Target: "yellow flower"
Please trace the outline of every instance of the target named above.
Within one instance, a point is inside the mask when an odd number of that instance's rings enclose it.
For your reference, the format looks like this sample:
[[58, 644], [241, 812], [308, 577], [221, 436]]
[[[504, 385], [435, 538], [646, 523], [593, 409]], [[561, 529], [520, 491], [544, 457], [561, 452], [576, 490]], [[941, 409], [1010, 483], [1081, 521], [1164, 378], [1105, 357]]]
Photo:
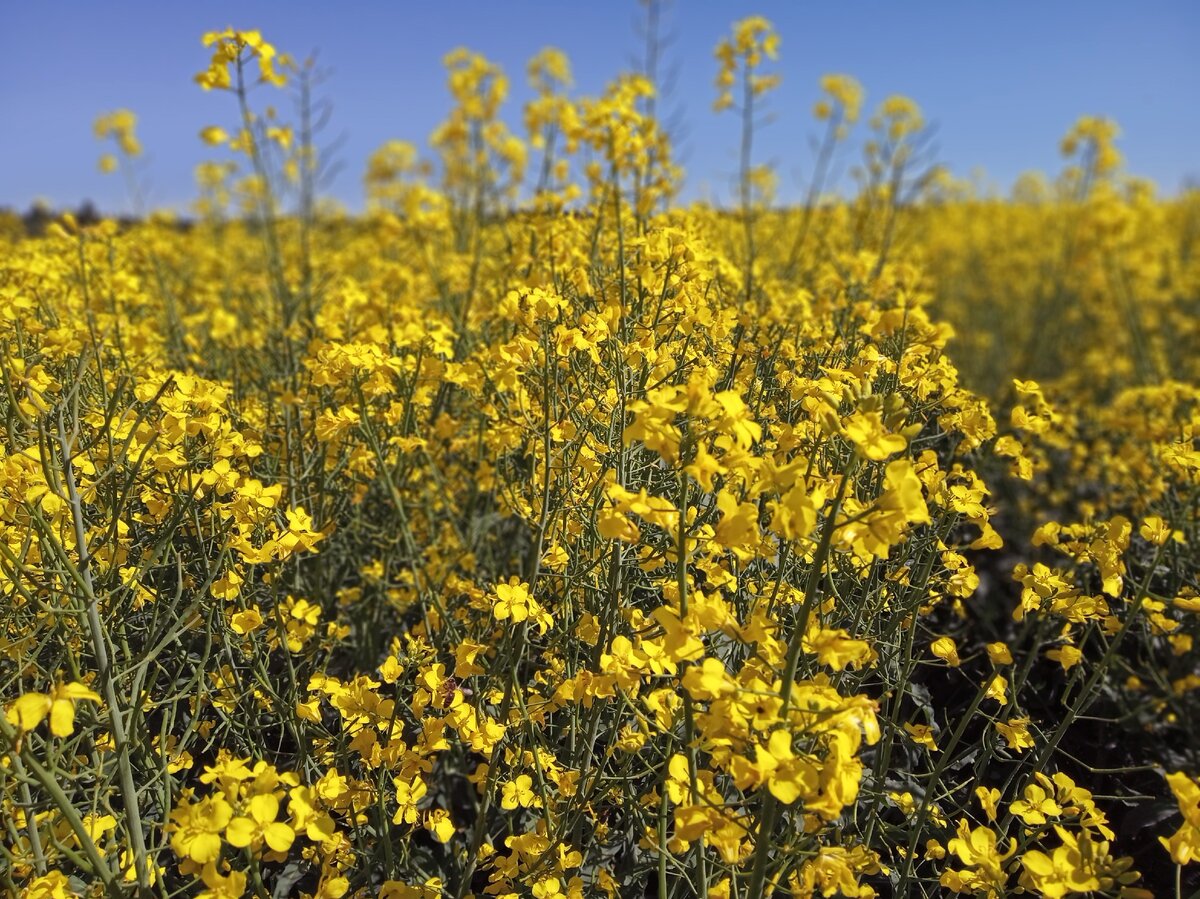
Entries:
[[932, 641], [930, 648], [931, 652], [937, 657], [943, 659], [951, 667], [958, 667], [961, 663], [957, 650], [957, 646], [954, 640], [947, 636], [941, 636]]
[[687, 757], [677, 752], [670, 759], [668, 763], [668, 775], [665, 781], [667, 795], [671, 802], [677, 805], [692, 802], [690, 775], [690, 769]]
[[1038, 784], [1029, 784], [1023, 792], [1023, 798], [1013, 802], [1010, 807], [1012, 812], [1022, 819], [1026, 824], [1035, 825], [1046, 824], [1047, 816], [1058, 817], [1063, 813], [1062, 807], [1058, 804], [1053, 795], [1049, 793]]
[[288, 508], [285, 512], [288, 527], [276, 539], [275, 544], [286, 554], [301, 552], [316, 552], [316, 545], [326, 535], [312, 529], [313, 522], [311, 517], [303, 508]]
[[23, 694], [10, 704], [6, 711], [6, 718], [9, 723], [25, 731], [31, 731], [37, 727], [50, 711], [52, 701], [49, 695], [34, 692]]
[[280, 801], [273, 795], [268, 793], [252, 796], [245, 810], [246, 814], [232, 819], [226, 828], [226, 838], [231, 845], [239, 848], [252, 847], [263, 841], [273, 850], [279, 852], [286, 852], [294, 840], [295, 834], [291, 827], [284, 823], [276, 821], [280, 807]]
[[98, 117], [94, 123], [93, 130], [97, 139], [113, 138], [121, 152], [131, 157], [135, 157], [141, 154], [141, 146], [134, 132], [136, 126], [137, 118], [134, 113], [126, 109], [120, 109]]
[[[98, 816], [89, 814], [83, 817], [82, 822], [84, 829], [93, 843], [99, 843], [105, 833], [115, 830], [117, 821], [114, 816], [105, 814]], [[78, 841], [78, 836], [73, 834], [74, 840]]]
[[201, 865], [216, 861], [220, 856], [222, 841], [220, 836], [233, 817], [233, 809], [223, 796], [218, 795], [204, 798], [194, 803], [182, 802], [170, 812], [171, 847], [179, 858], [188, 859]]
[[636, 524], [628, 519], [625, 514], [618, 509], [611, 507], [606, 507], [597, 514], [596, 523], [597, 531], [607, 540], [619, 540], [629, 543], [634, 543], [640, 539], [641, 533]]
[[997, 815], [997, 804], [1002, 796], [998, 789], [980, 786], [975, 789], [975, 795], [989, 821], [995, 822]]
[[732, 694], [737, 690], [736, 684], [730, 679], [723, 663], [718, 659], [708, 657], [699, 665], [691, 665], [684, 676], [683, 685], [694, 699], [715, 699]]
[[987, 644], [986, 649], [989, 659], [994, 666], [999, 667], [1013, 664], [1013, 658], [1007, 644], [1000, 642], [996, 642]]
[[233, 614], [230, 619], [230, 626], [233, 631], [239, 634], [246, 634], [256, 629], [262, 625], [263, 619], [257, 608], [252, 608]]
[[819, 889], [821, 896], [863, 896], [856, 873], [877, 873], [879, 869], [875, 858], [861, 847], [848, 848], [843, 846], [822, 846], [814, 857], [805, 860], [797, 875], [793, 875], [792, 884], [793, 894], [797, 896], [814, 896]]
[[817, 493], [811, 495], [806, 491], [802, 481], [797, 481], [779, 500], [770, 504], [772, 511], [771, 527], [780, 536], [787, 540], [798, 540], [806, 537], [815, 529], [818, 519], [818, 511], [824, 500], [823, 494]]
[[1005, 722], [995, 722], [994, 727], [1004, 738], [1011, 749], [1021, 752], [1036, 745], [1028, 730], [1029, 718], [1012, 718]]
[[417, 823], [418, 817], [417, 805], [425, 796], [427, 792], [427, 785], [419, 776], [411, 780], [398, 777], [393, 781], [396, 792], [397, 809], [393, 817], [393, 823], [398, 824], [402, 823], [413, 824]]
[[918, 805], [914, 796], [908, 790], [902, 793], [898, 792], [889, 792], [888, 797], [906, 817], [910, 816], [916, 812]]
[[1177, 802], [1184, 821], [1177, 831], [1168, 838], [1160, 837], [1160, 842], [1167, 850], [1175, 864], [1182, 865], [1200, 860], [1200, 781], [1192, 779], [1182, 772], [1176, 772], [1166, 777], [1169, 786]]
[[218, 89], [229, 89], [233, 86], [228, 66], [240, 58], [258, 60], [261, 81], [268, 82], [276, 86], [284, 86], [287, 78], [275, 68], [277, 62], [283, 65], [291, 65], [290, 57], [278, 54], [274, 46], [263, 40], [261, 33], [255, 30], [241, 31], [228, 29], [222, 32], [209, 32], [204, 35], [202, 41], [204, 46], [214, 48], [208, 69], [194, 76], [194, 80], [205, 90]]
[[1005, 677], [999, 674], [994, 674], [989, 681], [985, 693], [985, 698], [998, 702], [1003, 706], [1007, 705], [1008, 699], [1007, 691], [1008, 683]]
[[733, 495], [722, 490], [717, 497], [717, 506], [722, 514], [714, 531], [714, 543], [732, 550], [741, 558], [751, 558], [749, 551], [759, 541], [758, 516], [758, 507], [752, 503], [739, 503]]
[[773, 731], [765, 748], [761, 745], [756, 748], [756, 761], [760, 776], [766, 783], [771, 794], [782, 803], [789, 805], [801, 798], [815, 795], [820, 785], [820, 772], [808, 759], [797, 757], [792, 750], [792, 737], [787, 730], [780, 729]]
[[77, 895], [71, 888], [67, 876], [58, 871], [52, 871], [44, 875], [35, 878], [28, 883], [22, 894], [22, 899], [70, 899]]
[[532, 598], [529, 592], [529, 585], [521, 582], [511, 582], [507, 584], [501, 583], [496, 586], [493, 607], [493, 613], [496, 619], [502, 621], [510, 619], [515, 622], [521, 622], [529, 618]]
[[1004, 870], [1004, 863], [1018, 850], [1014, 844], [1003, 854], [998, 849], [999, 836], [989, 827], [971, 828], [966, 819], [961, 819], [957, 827], [957, 835], [947, 843], [947, 850], [968, 866], [967, 870], [948, 869], [942, 876], [940, 884], [962, 891], [973, 891], [996, 893], [1002, 890], [1007, 882], [1008, 877]]
[[1082, 660], [1083, 656], [1082, 652], [1076, 647], [1068, 644], [1054, 649], [1049, 650], [1044, 654], [1048, 658], [1059, 662], [1064, 671], [1068, 671]]
[[229, 135], [224, 129], [219, 126], [208, 126], [201, 130], [200, 135], [201, 139], [207, 144], [214, 146], [227, 142], [229, 139]]
[[448, 811], [441, 809], [436, 809], [429, 812], [425, 820], [425, 827], [440, 843], [447, 843], [453, 836], [455, 832], [455, 827]]
[[938, 750], [932, 729], [929, 725], [905, 723], [904, 728], [916, 744], [924, 747], [933, 752], [939, 751]]
[[1053, 849], [1049, 855], [1037, 850], [1029, 850], [1021, 856], [1022, 871], [1021, 884], [1027, 889], [1031, 888], [1049, 899], [1101, 890], [1100, 868], [1107, 859], [1107, 843], [1095, 843], [1086, 830], [1077, 836], [1056, 825], [1055, 830], [1063, 844]]
[[58, 684], [49, 694], [35, 693], [24, 694], [10, 704], [6, 711], [6, 718], [9, 723], [26, 732], [34, 730], [48, 715], [50, 719], [50, 729], [53, 736], [68, 737], [74, 730], [75, 703], [82, 701], [101, 702], [101, 697], [82, 683]]
[[297, 833], [303, 832], [310, 841], [317, 843], [332, 843], [336, 832], [335, 824], [331, 816], [321, 808], [320, 803], [311, 788], [304, 786], [296, 786], [290, 790], [288, 810], [290, 815], [292, 829]]
[[903, 435], [889, 433], [883, 422], [882, 413], [876, 411], [855, 413], [843, 426], [844, 435], [854, 443], [862, 455], [874, 461], [883, 461], [895, 454], [904, 450], [908, 442]]
[[540, 805], [540, 801], [533, 789], [533, 780], [529, 775], [521, 774], [514, 780], [509, 781], [504, 784], [502, 790], [501, 807], [507, 809], [523, 808]]
[[1173, 598], [1172, 603], [1175, 607], [1187, 612], [1200, 613], [1200, 596], [1194, 597], [1181, 597]]
[[[850, 124], [856, 121], [862, 106], [864, 92], [860, 83], [851, 76], [836, 74], [827, 74], [820, 79], [820, 87], [829, 96], [833, 103], [841, 107], [843, 119]], [[817, 109], [817, 118], [825, 119], [833, 112], [831, 106], [827, 103], [824, 109]]]
[[207, 889], [197, 894], [198, 899], [240, 899], [244, 895], [247, 879], [245, 873], [237, 871], [232, 871], [227, 875], [221, 875], [213, 861], [209, 861], [201, 868], [200, 876]]
[[808, 632], [802, 643], [804, 651], [816, 654], [820, 662], [836, 671], [840, 671], [848, 667], [858, 667], [873, 662], [878, 655], [868, 642], [851, 638], [848, 632], [842, 629], [816, 628]]

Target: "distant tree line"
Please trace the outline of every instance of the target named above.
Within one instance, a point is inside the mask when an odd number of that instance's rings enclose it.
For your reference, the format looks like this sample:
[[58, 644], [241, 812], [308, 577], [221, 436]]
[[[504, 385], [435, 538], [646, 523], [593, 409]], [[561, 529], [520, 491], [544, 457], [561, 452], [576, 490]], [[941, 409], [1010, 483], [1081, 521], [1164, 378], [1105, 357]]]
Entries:
[[[142, 221], [139, 217], [127, 214], [106, 217], [91, 200], [85, 200], [74, 209], [54, 209], [42, 202], [35, 202], [23, 213], [8, 207], [0, 206], [0, 233], [15, 233], [30, 237], [40, 237], [44, 235], [47, 227], [51, 222], [58, 220], [69, 210], [79, 225], [85, 227], [94, 225], [107, 218], [117, 222], [123, 228], [129, 227]], [[193, 222], [189, 219], [181, 217], [175, 221], [175, 226], [184, 231], [191, 229]]]

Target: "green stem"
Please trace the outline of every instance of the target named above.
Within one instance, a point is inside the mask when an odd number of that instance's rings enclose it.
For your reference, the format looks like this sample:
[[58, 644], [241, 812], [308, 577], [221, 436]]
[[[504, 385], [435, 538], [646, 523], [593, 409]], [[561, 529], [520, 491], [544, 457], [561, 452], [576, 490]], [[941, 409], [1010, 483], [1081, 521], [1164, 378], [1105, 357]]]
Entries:
[[145, 841], [130, 757], [129, 746], [106, 643], [106, 633], [100, 617], [91, 571], [81, 500], [77, 489], [63, 415], [61, 409], [58, 418], [58, 435], [62, 456], [63, 472], [66, 485], [80, 563], [79, 568], [85, 590], [86, 612], [89, 634], [99, 670], [98, 674], [109, 712], [110, 725], [117, 754], [122, 797], [137, 877], [139, 892], [148, 893], [150, 888]]
[[[853, 455], [844, 468], [838, 490], [825, 521], [819, 543], [808, 578], [801, 611], [790, 640], [786, 665], [780, 695], [782, 703], [779, 713], [780, 720], [786, 720], [790, 704], [793, 683], [798, 668], [803, 640], [837, 525], [837, 515], [846, 491], [855, 462]], [[760, 899], [765, 896], [766, 872], [772, 845], [770, 838], [779, 814], [779, 802], [769, 790], [763, 790], [753, 867], [746, 895], [747, 899]]]

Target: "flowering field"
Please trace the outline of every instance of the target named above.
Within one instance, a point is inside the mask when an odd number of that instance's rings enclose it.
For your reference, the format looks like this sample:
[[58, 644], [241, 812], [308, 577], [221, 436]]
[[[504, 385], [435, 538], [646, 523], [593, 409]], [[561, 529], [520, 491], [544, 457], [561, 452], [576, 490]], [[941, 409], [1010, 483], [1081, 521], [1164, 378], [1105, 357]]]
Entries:
[[[426, 158], [408, 143], [386, 144], [367, 163], [368, 213], [352, 218], [324, 209], [312, 115], [317, 79], [255, 32], [213, 32], [198, 87], [227, 94], [228, 120], [201, 132], [223, 161], [203, 166], [197, 218], [85, 224], [65, 215], [37, 236], [0, 223], [0, 491], [0, 883], [14, 896], [386, 897], [685, 897], [1190, 895], [1200, 881], [1200, 194], [1165, 200], [1124, 172], [1111, 122], [1083, 118], [1063, 140], [1064, 170], [999, 199], [980, 198], [927, 162], [924, 121], [912, 100], [891, 96], [870, 112], [853, 78], [824, 77], [810, 201], [782, 209], [747, 137], [773, 88], [777, 37], [765, 19], [746, 19], [717, 47], [717, 105], [743, 155], [733, 208], [680, 204], [669, 134], [655, 122], [652, 80], [624, 75], [597, 98], [574, 97], [566, 58], [549, 50], [532, 60], [523, 134], [504, 125], [505, 74], [467, 50], [447, 56], [452, 107]], [[99, 118], [103, 168], [135, 178], [140, 147], [132, 112]], [[865, 132], [856, 192], [829, 196], [820, 180]], [[267, 110], [289, 91], [301, 99], [295, 121]]]

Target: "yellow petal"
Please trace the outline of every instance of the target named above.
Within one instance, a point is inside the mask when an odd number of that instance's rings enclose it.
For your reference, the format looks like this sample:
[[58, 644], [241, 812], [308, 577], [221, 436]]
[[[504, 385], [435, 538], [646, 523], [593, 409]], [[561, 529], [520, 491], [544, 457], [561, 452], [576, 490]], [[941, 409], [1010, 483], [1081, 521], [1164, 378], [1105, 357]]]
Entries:
[[55, 736], [66, 737], [74, 731], [74, 721], [75, 709], [72, 701], [65, 699], [55, 699], [52, 704], [50, 714], [50, 729]]
[[263, 833], [267, 845], [273, 850], [280, 852], [286, 852], [291, 846], [295, 837], [293, 830], [285, 823], [271, 823], [264, 828]]
[[789, 805], [797, 800], [801, 794], [801, 790], [799, 786], [796, 782], [789, 780], [776, 778], [772, 778], [768, 784], [769, 789], [772, 795], [782, 803]]
[[201, 864], [214, 861], [219, 857], [221, 849], [221, 840], [216, 834], [204, 833], [191, 840], [187, 847], [188, 856], [194, 861]]
[[40, 693], [29, 693], [21, 696], [10, 705], [6, 713], [6, 717], [9, 722], [24, 731], [30, 731], [37, 727], [50, 711], [52, 702], [50, 696]]
[[250, 816], [260, 824], [267, 824], [273, 822], [278, 815], [279, 801], [276, 797], [270, 794], [261, 794], [255, 796], [250, 800], [249, 807]]
[[[232, 845], [239, 848], [243, 848], [250, 845], [256, 834], [256, 825], [251, 819], [244, 817], [238, 817], [229, 822], [226, 832], [226, 840]], [[189, 853], [194, 860], [199, 861], [193, 850]]]
[[54, 692], [55, 699], [69, 699], [74, 701], [87, 700], [97, 702], [101, 702], [100, 695], [83, 684], [78, 682], [73, 682], [58, 686]]
[[433, 834], [438, 841], [442, 843], [446, 843], [451, 839], [455, 831], [454, 826], [448, 819], [442, 819], [434, 824], [433, 830]]

